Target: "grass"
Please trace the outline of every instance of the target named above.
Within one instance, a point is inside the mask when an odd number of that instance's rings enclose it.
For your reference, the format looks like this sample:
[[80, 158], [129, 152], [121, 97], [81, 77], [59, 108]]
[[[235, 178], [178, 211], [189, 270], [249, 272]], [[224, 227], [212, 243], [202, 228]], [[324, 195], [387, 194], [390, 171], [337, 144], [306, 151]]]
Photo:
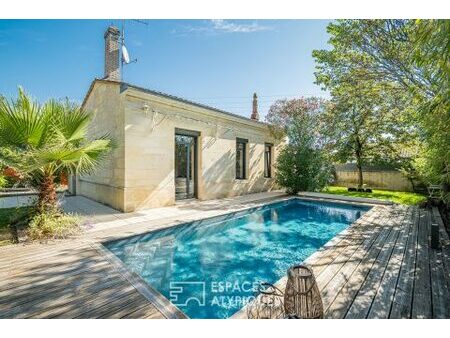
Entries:
[[420, 203], [426, 200], [426, 196], [416, 193], [408, 192], [404, 192], [384, 190], [375, 190], [371, 193], [359, 192], [349, 192], [346, 187], [329, 186], [322, 191], [325, 193], [340, 195], [354, 197], [358, 197], [373, 198], [375, 199], [391, 201], [395, 203], [409, 205], [415, 205]]

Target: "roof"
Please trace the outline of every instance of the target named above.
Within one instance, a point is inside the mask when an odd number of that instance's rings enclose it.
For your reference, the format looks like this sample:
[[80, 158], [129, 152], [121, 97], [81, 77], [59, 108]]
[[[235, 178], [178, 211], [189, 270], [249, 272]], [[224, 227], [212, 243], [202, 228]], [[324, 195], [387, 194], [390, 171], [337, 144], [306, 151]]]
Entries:
[[169, 99], [174, 100], [179, 102], [196, 106], [202, 108], [210, 110], [223, 114], [245, 120], [251, 122], [259, 124], [267, 125], [267, 123], [255, 120], [233, 113], [229, 112], [213, 107], [203, 104], [192, 101], [172, 95], [157, 91], [141, 87], [127, 83], [121, 81], [121, 93], [129, 88], [130, 88], [147, 93]]
[[192, 101], [169, 94], [153, 90], [130, 84], [125, 82], [121, 82], [113, 81], [105, 79], [94, 79], [83, 101], [82, 105], [83, 107], [85, 103], [96, 82], [104, 82], [109, 83], [120, 84], [120, 92], [124, 92], [128, 89], [134, 89], [146, 93], [180, 102], [216, 112], [222, 114], [243, 120], [260, 125], [267, 125], [267, 123], [260, 121], [255, 120], [233, 113], [229, 112], [213, 107], [203, 104]]

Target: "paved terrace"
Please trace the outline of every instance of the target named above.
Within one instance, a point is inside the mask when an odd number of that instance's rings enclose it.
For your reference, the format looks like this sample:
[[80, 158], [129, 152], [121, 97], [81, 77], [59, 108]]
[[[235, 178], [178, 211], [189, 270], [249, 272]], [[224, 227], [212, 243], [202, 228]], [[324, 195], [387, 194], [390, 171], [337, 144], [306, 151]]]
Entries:
[[[159, 297], [136, 276], [116, 267], [107, 256], [97, 249], [99, 242], [136, 234], [192, 220], [213, 216], [260, 205], [271, 199], [281, 197], [280, 193], [263, 193], [229, 199], [200, 202], [189, 202], [170, 207], [123, 214], [82, 197], [70, 197], [66, 199], [65, 210], [81, 213], [89, 221], [90, 226], [83, 235], [73, 239], [0, 248], [0, 318], [174, 318], [184, 316], [175, 308], [167, 305], [167, 301]], [[413, 207], [377, 205], [307, 260], [312, 265], [321, 291], [327, 318], [450, 318], [450, 250], [449, 241], [436, 210], [431, 212]], [[432, 250], [429, 245], [430, 222], [439, 222], [444, 245], [442, 250]], [[283, 287], [283, 280], [278, 284]]]

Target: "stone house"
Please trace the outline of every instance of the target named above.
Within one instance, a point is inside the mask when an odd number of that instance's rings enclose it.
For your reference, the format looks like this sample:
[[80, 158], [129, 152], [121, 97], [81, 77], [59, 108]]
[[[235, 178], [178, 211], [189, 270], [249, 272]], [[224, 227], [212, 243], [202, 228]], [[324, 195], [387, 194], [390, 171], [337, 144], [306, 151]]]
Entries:
[[253, 98], [253, 111], [250, 118], [245, 117], [169, 95], [122, 82], [120, 72], [120, 31], [114, 27], [109, 27], [105, 34], [105, 77], [93, 81], [81, 106], [93, 114], [90, 133], [97, 136], [107, 133], [115, 142], [117, 146], [93, 175], [74, 178], [71, 190], [76, 194], [90, 198], [125, 212], [148, 208], [172, 205], [178, 200], [194, 198], [201, 200], [214, 199], [270, 190], [275, 187], [274, 174], [274, 163], [281, 144], [272, 137], [267, 124], [258, 121], [257, 100], [256, 93]]

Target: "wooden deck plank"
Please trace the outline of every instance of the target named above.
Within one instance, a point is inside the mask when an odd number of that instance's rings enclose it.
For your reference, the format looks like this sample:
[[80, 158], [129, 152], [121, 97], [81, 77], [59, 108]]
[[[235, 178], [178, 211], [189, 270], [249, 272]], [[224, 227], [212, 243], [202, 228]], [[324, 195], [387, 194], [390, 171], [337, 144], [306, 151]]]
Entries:
[[439, 211], [436, 207], [433, 207], [433, 216], [434, 222], [437, 222], [439, 224], [441, 240], [441, 245], [442, 263], [444, 272], [444, 276], [447, 276], [446, 281], [447, 289], [450, 290], [450, 279], [448, 276], [450, 276], [450, 239], [448, 234], [445, 228], [445, 226], [441, 217]]
[[379, 287], [375, 296], [367, 318], [372, 318], [387, 319], [389, 316], [399, 275], [400, 269], [403, 262], [405, 252], [407, 245], [407, 241], [409, 237], [412, 223], [411, 214], [410, 208], [402, 221], [400, 233], [391, 256]]
[[369, 217], [362, 216], [350, 229], [343, 234], [340, 234], [330, 241], [331, 246], [322, 248], [315, 259], [313, 264], [311, 266], [316, 276], [320, 275], [324, 269], [338, 257], [349, 245], [358, 241], [363, 237], [361, 237], [367, 230], [371, 230], [375, 227], [373, 223], [376, 216], [377, 218], [380, 211], [374, 210]]
[[118, 295], [118, 293], [131, 295], [136, 291], [132, 286], [121, 281], [114, 284], [109, 284], [105, 287], [98, 287], [95, 291], [92, 288], [88, 293], [84, 294], [78, 298], [76, 294], [69, 300], [61, 298], [50, 300], [43, 311], [40, 309], [36, 309], [36, 311], [30, 311], [25, 318], [74, 318], [81, 313], [83, 313], [102, 306], [113, 301]]
[[[101, 306], [97, 306], [89, 311], [84, 311], [80, 314], [76, 316], [70, 316], [73, 318], [83, 318], [87, 319], [92, 318], [120, 318], [124, 310], [130, 312], [147, 302], [145, 298], [142, 295], [131, 290], [129, 293], [124, 293], [115, 297], [115, 298]], [[115, 316], [118, 312], [118, 317]]]
[[62, 279], [47, 283], [42, 283], [38, 285], [30, 284], [28, 288], [24, 288], [17, 290], [13, 288], [3, 292], [0, 301], [0, 311], [5, 311], [5, 308], [11, 308], [19, 306], [23, 304], [31, 304], [35, 302], [41, 302], [47, 298], [48, 298], [48, 294], [52, 294], [52, 298], [65, 297], [71, 292], [77, 292], [81, 288], [89, 288], [96, 285], [100, 281], [104, 284], [109, 283], [112, 281], [120, 281], [120, 275], [114, 272], [109, 265], [103, 265], [97, 269], [93, 269]]
[[106, 268], [109, 262], [103, 261], [98, 262], [96, 261], [87, 260], [85, 261], [81, 261], [76, 264], [71, 264], [63, 268], [53, 269], [47, 272], [43, 271], [37, 271], [33, 270], [33, 273], [22, 276], [16, 276], [15, 278], [11, 278], [8, 283], [0, 287], [0, 305], [2, 302], [2, 298], [9, 294], [9, 290], [13, 289], [16, 294], [25, 291], [30, 291], [34, 288], [38, 287], [42, 287], [51, 283], [55, 283], [67, 281], [68, 278], [71, 278], [77, 275], [83, 274], [95, 268], [95, 269]]
[[[367, 230], [370, 234], [374, 229], [373, 225], [366, 229], [364, 225], [358, 224], [339, 245], [339, 250], [334, 250], [331, 254], [324, 258], [328, 262], [325, 264], [321, 264], [321, 268], [317, 269], [317, 263], [311, 264], [313, 271], [316, 276], [316, 280], [320, 288], [324, 288], [328, 283], [336, 274], [348, 259], [364, 240], [364, 236], [369, 234], [363, 230]], [[368, 224], [373, 224], [374, 220], [380, 215], [374, 213], [368, 221]]]
[[371, 305], [379, 286], [395, 244], [400, 230], [398, 225], [396, 226], [393, 219], [389, 219], [387, 223], [393, 227], [372, 268], [357, 294], [345, 317], [346, 318], [366, 318], [370, 310]]
[[430, 213], [425, 210], [421, 210], [419, 218], [419, 227], [416, 268], [415, 277], [412, 310], [412, 318], [432, 318], [431, 289], [430, 275], [429, 254]]
[[[75, 240], [72, 242], [68, 238], [69, 243], [64, 245], [64, 243], [52, 244], [42, 244], [39, 246], [35, 245], [23, 245], [19, 247], [23, 250], [18, 251], [14, 250], [10, 252], [4, 249], [9, 254], [3, 256], [0, 262], [0, 272], [17, 269], [19, 267], [51, 258], [60, 256], [63, 257], [71, 253], [71, 251], [86, 247], [86, 243]], [[44, 245], [48, 245], [47, 250], [43, 250]], [[15, 257], [12, 262], [11, 257]], [[0, 257], [2, 252], [0, 251]]]
[[353, 272], [337, 295], [335, 299], [326, 312], [326, 318], [344, 318], [359, 290], [364, 282], [372, 267], [384, 244], [392, 229], [391, 227], [387, 226], [382, 228], [380, 233], [365, 255], [360, 263]]
[[[53, 271], [51, 269], [57, 269], [68, 264], [72, 264], [77, 263], [83, 260], [96, 261], [103, 261], [103, 258], [99, 256], [90, 250], [90, 246], [85, 246], [65, 250], [54, 256], [50, 255], [46, 256], [44, 254], [37, 260], [27, 260], [26, 262], [22, 262], [12, 259], [8, 267], [3, 267], [0, 272], [0, 279], [5, 279], [5, 283], [11, 277], [29, 274], [29, 270], [32, 269], [37, 272]], [[4, 283], [0, 284], [4, 286]]]
[[432, 299], [432, 306], [433, 318], [450, 318], [450, 301], [449, 292], [446, 281], [442, 258], [442, 252], [440, 249], [436, 250], [430, 249], [430, 264]]
[[445, 229], [437, 208], [433, 208], [431, 216], [432, 218], [432, 222], [438, 223], [440, 230], [441, 248], [437, 249], [432, 249], [431, 246], [429, 252], [430, 258], [431, 287], [432, 295], [432, 306], [433, 318], [450, 318], [450, 293], [448, 281], [446, 277], [450, 275], [445, 264], [448, 235]]
[[164, 319], [165, 317], [161, 315], [157, 309], [153, 305], [146, 303], [139, 305], [135, 305], [134, 308], [127, 307], [119, 311], [114, 312], [116, 313], [103, 318], [117, 319], [122, 318], [134, 319], [135, 318], [144, 318], [153, 316], [156, 318]]
[[369, 252], [373, 244], [380, 240], [380, 236], [383, 238], [386, 228], [376, 227], [359, 246], [347, 260], [338, 272], [322, 290], [322, 297], [325, 314], [330, 317], [337, 315], [335, 312], [336, 302], [334, 308], [330, 308], [332, 304], [344, 286], [349, 280], [353, 273]]
[[407, 242], [405, 256], [401, 266], [397, 285], [395, 289], [393, 301], [389, 317], [394, 319], [405, 318], [411, 318], [411, 312], [415, 273], [416, 252], [417, 246], [417, 240], [419, 224], [419, 211], [415, 208], [413, 216], [413, 220], [411, 230]]
[[117, 288], [121, 288], [127, 286], [122, 279], [112, 278], [108, 281], [99, 283], [100, 279], [97, 277], [89, 278], [88, 282], [81, 281], [79, 285], [68, 288], [58, 293], [54, 293], [50, 291], [46, 291], [39, 295], [30, 294], [22, 300], [16, 303], [12, 303], [5, 308], [1, 313], [2, 318], [24, 318], [28, 317], [41, 316], [45, 318], [50, 316], [54, 312], [58, 312], [76, 307], [81, 302], [87, 301], [94, 298], [107, 298], [113, 296]]

